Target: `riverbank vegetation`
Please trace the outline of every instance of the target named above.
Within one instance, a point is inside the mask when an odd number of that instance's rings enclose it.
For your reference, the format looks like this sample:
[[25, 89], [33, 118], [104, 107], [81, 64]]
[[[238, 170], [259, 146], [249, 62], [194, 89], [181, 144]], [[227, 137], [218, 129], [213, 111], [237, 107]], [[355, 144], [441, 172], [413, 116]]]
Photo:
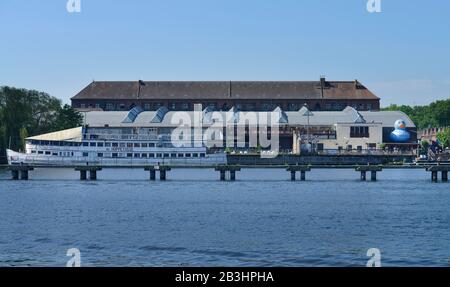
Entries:
[[63, 105], [62, 101], [46, 93], [33, 90], [19, 89], [11, 87], [0, 87], [0, 163], [6, 161], [5, 152], [6, 148], [10, 147], [15, 150], [19, 150], [24, 148], [24, 142], [26, 137], [80, 126], [82, 123], [82, 115], [73, 109], [68, 105]]

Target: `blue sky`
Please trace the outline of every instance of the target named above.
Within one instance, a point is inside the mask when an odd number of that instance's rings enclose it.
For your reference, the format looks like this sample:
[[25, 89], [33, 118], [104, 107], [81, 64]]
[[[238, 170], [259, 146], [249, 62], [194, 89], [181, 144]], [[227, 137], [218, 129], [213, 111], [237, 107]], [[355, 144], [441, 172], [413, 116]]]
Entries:
[[381, 0], [383, 12], [370, 14], [366, 9], [367, 0], [281, 0], [275, 1], [253, 0], [81, 0], [81, 13], [67, 13], [65, 0], [0, 0], [0, 84], [45, 91], [68, 102], [71, 97], [93, 80], [318, 80], [321, 74], [332, 80], [352, 80], [357, 79], [382, 98], [382, 104], [427, 104], [433, 100], [450, 98], [450, 0]]

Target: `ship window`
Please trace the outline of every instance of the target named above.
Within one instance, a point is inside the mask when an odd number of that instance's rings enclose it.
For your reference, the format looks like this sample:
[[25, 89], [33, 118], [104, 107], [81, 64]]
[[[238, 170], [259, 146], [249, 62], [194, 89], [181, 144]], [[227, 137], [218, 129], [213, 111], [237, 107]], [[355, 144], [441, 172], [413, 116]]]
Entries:
[[102, 142], [98, 142], [97, 145], [99, 147], [103, 147], [104, 145], [104, 143]]
[[204, 158], [206, 156], [205, 153], [200, 153], [200, 157]]
[[155, 147], [155, 143], [149, 143], [149, 147]]
[[112, 157], [115, 158], [119, 157], [118, 156], [118, 154], [116, 153], [112, 153]]
[[122, 147], [126, 147], [126, 143], [121, 142], [120, 144], [119, 142], [119, 146]]
[[111, 143], [109, 142], [105, 142], [105, 147], [111, 147]]
[[31, 150], [31, 153], [34, 154], [37, 152], [35, 150]]
[[145, 153], [144, 153], [140, 156], [143, 158], [147, 158], [147, 154]]
[[168, 153], [164, 153], [164, 158], [168, 158], [170, 155]]
[[133, 143], [127, 143], [127, 147], [129, 148], [133, 147]]
[[139, 148], [140, 147], [140, 143], [134, 143], [134, 147]]
[[154, 158], [155, 156], [155, 154], [154, 153], [150, 153], [149, 156], [150, 158]]
[[90, 145], [90, 147], [95, 147], [96, 145], [96, 143], [95, 142], [91, 142]]
[[52, 153], [49, 151], [45, 151], [45, 155], [50, 155]]
[[127, 157], [130, 158], [134, 155], [131, 153], [127, 153]]
[[183, 153], [179, 153], [178, 156], [179, 157], [181, 158], [185, 156], [184, 155]]
[[57, 152], [53, 152], [52, 155], [54, 156], [58, 156], [58, 153]]
[[98, 153], [97, 156], [99, 157], [103, 157], [103, 153]]
[[186, 157], [190, 158], [191, 156], [191, 154], [190, 153], [186, 153], [185, 156]]
[[118, 143], [114, 142], [113, 144], [112, 142], [112, 147], [118, 147]]
[[157, 153], [156, 156], [157, 158], [161, 158], [162, 156], [162, 154], [161, 153]]
[[88, 146], [88, 142], [83, 142], [83, 146]]
[[198, 153], [193, 153], [193, 157], [196, 158], [198, 157]]
[[82, 156], [84, 157], [88, 157], [88, 153], [87, 152], [83, 152]]
[[170, 157], [175, 158], [176, 158], [177, 154], [175, 153], [171, 153]]
[[146, 143], [142, 143], [141, 146], [143, 148], [147, 148], [148, 146], [148, 144]]
[[135, 153], [134, 156], [136, 158], [140, 158], [140, 154], [139, 153]]

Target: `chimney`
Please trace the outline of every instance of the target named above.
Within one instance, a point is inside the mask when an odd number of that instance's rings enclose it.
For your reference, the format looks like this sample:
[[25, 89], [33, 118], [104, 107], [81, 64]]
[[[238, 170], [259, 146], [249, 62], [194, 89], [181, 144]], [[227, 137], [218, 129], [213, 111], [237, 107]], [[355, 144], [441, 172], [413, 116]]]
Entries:
[[321, 97], [324, 98], [324, 89], [326, 85], [326, 80], [325, 76], [321, 76], [320, 80], [321, 92]]

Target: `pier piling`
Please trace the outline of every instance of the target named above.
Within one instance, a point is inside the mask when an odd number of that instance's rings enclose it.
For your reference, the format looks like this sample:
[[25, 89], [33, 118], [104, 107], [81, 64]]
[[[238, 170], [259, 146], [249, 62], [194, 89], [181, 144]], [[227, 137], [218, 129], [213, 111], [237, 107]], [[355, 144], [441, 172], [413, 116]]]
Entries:
[[287, 168], [287, 169], [291, 174], [291, 180], [294, 181], [296, 180], [295, 175], [295, 174], [298, 170], [300, 173], [300, 179], [301, 181], [305, 181], [306, 179], [306, 172], [311, 170], [310, 166], [301, 165], [292, 165]]
[[80, 180], [84, 181], [87, 180], [87, 174], [89, 171], [89, 179], [94, 181], [97, 180], [97, 172], [102, 170], [102, 168], [98, 166], [83, 166], [79, 167], [76, 167], [75, 170], [80, 172]]
[[89, 176], [90, 180], [97, 180], [97, 171], [95, 170], [90, 170], [89, 172]]
[[366, 181], [366, 171], [361, 171], [361, 178], [360, 176], [361, 181]]
[[231, 181], [235, 181], [236, 179], [236, 172], [237, 171], [233, 170], [228, 171], [230, 172], [230, 179]]
[[29, 171], [35, 170], [34, 169], [34, 168], [27, 165], [13, 165], [9, 167], [9, 169], [11, 172], [11, 176], [12, 180], [28, 180], [29, 178]]
[[220, 173], [220, 179], [221, 181], [225, 181], [226, 179], [226, 174], [228, 171], [230, 175], [229, 177], [230, 181], [235, 181], [236, 179], [236, 172], [241, 170], [242, 169], [238, 166], [221, 165], [215, 167], [215, 171], [219, 171]]
[[431, 178], [432, 182], [437, 182], [438, 180], [438, 171], [432, 171], [431, 174]]
[[290, 173], [291, 171], [291, 181], [295, 181], [296, 179], [296, 172], [291, 170]]
[[377, 181], [377, 171], [371, 171], [371, 181]]
[[20, 179], [23, 180], [28, 180], [29, 178], [28, 170], [21, 170], [20, 173]]
[[155, 181], [156, 179], [156, 172], [153, 168], [153, 170], [150, 170], [150, 179], [151, 181]]
[[382, 171], [382, 167], [381, 166], [373, 165], [363, 165], [361, 166], [357, 166], [355, 170], [359, 172], [360, 172], [361, 176], [360, 177], [361, 181], [366, 181], [366, 173], [369, 172], [370, 172], [371, 176], [371, 181], [375, 182], [376, 180], [377, 182], [377, 172], [381, 172]]
[[165, 181], [166, 179], [166, 170], [160, 170], [160, 179], [161, 181]]
[[19, 171], [17, 170], [11, 170], [12, 178], [14, 180], [18, 180], [19, 178]]
[[442, 177], [442, 182], [448, 182], [448, 171], [442, 171], [442, 175], [441, 173]]

